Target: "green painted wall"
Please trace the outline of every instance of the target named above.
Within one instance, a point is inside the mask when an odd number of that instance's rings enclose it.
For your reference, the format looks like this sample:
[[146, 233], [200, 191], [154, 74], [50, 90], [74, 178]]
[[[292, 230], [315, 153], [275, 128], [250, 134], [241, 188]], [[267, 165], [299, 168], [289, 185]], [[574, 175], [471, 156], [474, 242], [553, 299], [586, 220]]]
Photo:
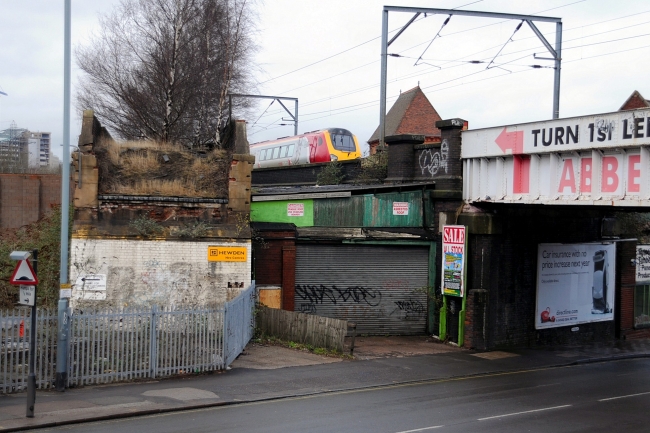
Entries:
[[[251, 221], [256, 222], [265, 222], [292, 223], [299, 227], [309, 227], [314, 226], [314, 201], [310, 199], [308, 200], [276, 201], [260, 202], [251, 202]], [[297, 204], [301, 202], [304, 206], [304, 216], [288, 216], [288, 204]]]
[[[422, 191], [413, 192], [377, 194], [371, 194], [346, 198], [314, 200], [314, 225], [320, 227], [422, 227]], [[393, 202], [409, 202], [409, 208], [408, 215], [393, 215]]]
[[[422, 190], [399, 193], [369, 194], [342, 198], [284, 201], [253, 202], [251, 206], [251, 221], [258, 222], [294, 223], [298, 227], [370, 227], [423, 227], [423, 209]], [[304, 203], [304, 217], [288, 217], [287, 207], [288, 203]], [[393, 215], [393, 202], [409, 202], [408, 215]]]

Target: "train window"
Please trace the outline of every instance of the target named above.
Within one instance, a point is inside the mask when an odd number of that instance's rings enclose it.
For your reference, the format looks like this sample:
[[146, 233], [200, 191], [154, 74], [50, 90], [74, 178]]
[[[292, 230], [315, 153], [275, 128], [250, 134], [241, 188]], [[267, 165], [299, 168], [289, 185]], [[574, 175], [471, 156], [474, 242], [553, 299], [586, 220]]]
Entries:
[[282, 146], [281, 149], [280, 154], [280, 158], [285, 158], [287, 156], [288, 146]]
[[321, 146], [323, 144], [323, 140], [322, 137], [318, 137], [318, 146]]
[[295, 146], [296, 145], [292, 144], [288, 146], [288, 157], [292, 157], [294, 153], [294, 148]]
[[260, 157], [259, 159], [260, 161], [264, 161], [266, 158], [266, 149], [262, 149], [259, 153]]
[[348, 152], [352, 152], [356, 151], [356, 147], [352, 135], [336, 134], [331, 134], [331, 138], [333, 146], [336, 150]]
[[279, 147], [275, 147], [273, 150], [272, 158], [275, 159], [277, 159], [279, 156], [279, 152], [280, 148]]

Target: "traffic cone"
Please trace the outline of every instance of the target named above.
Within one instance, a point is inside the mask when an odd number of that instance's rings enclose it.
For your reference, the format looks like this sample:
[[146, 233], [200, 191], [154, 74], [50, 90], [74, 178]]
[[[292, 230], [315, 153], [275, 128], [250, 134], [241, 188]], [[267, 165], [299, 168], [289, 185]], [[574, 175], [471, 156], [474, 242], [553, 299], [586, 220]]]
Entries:
[[19, 336], [21, 339], [24, 338], [24, 320], [21, 320], [19, 328]]

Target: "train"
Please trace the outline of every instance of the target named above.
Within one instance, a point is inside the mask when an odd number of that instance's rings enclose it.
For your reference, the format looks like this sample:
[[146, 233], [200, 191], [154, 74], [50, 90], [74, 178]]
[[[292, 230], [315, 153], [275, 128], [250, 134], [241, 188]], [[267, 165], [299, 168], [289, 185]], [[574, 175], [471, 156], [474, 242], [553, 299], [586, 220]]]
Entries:
[[361, 157], [361, 150], [356, 136], [346, 129], [340, 128], [329, 128], [309, 132], [295, 136], [282, 138], [256, 143], [250, 145], [250, 154], [255, 155], [255, 163], [254, 168], [276, 167], [356, 159]]

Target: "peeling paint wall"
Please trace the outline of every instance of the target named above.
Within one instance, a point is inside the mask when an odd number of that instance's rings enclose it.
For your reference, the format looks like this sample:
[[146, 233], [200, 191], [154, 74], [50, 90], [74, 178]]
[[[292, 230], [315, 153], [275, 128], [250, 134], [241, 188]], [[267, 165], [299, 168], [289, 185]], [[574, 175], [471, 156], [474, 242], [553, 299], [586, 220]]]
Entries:
[[[89, 308], [111, 306], [152, 305], [217, 305], [233, 298], [251, 284], [251, 241], [229, 242], [200, 242], [92, 239], [81, 239], [73, 238], [71, 243], [70, 262], [70, 280], [72, 284], [72, 296], [71, 303], [74, 308]], [[208, 262], [208, 247], [246, 248], [246, 261], [236, 262]], [[96, 275], [105, 276], [106, 291], [92, 290], [93, 286], [91, 280]], [[88, 276], [89, 282], [83, 281]]]

